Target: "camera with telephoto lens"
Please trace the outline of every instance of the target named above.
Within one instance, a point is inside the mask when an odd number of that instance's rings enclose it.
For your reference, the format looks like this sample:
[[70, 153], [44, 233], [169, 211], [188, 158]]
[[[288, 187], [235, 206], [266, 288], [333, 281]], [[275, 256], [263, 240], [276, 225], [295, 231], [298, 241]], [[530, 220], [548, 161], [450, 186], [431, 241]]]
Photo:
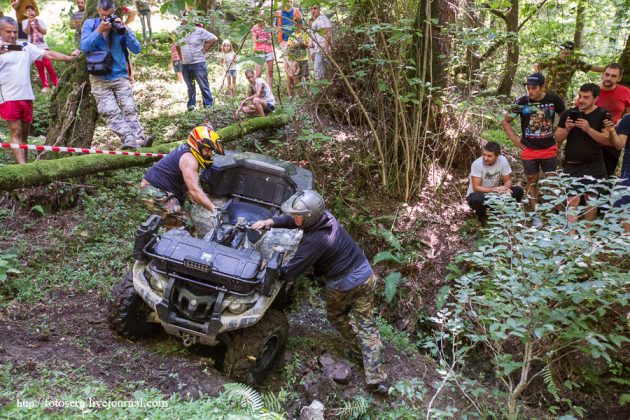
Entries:
[[121, 22], [116, 22], [116, 19], [120, 18], [117, 15], [113, 14], [104, 19], [104, 20], [112, 25], [112, 29], [119, 35], [122, 35], [126, 33], [127, 29], [125, 25]]

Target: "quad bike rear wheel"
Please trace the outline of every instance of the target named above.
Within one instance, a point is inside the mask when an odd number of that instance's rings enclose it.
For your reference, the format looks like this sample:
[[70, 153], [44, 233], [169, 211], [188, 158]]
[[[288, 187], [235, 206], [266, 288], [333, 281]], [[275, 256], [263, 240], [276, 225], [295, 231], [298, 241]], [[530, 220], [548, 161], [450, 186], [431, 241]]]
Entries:
[[261, 383], [274, 366], [276, 362], [284, 352], [288, 333], [288, 320], [283, 312], [273, 309], [269, 309], [260, 321], [253, 326], [228, 333], [224, 339], [226, 350], [222, 366], [224, 372], [233, 379], [246, 384], [253, 385]]
[[112, 290], [112, 294], [113, 300], [110, 302], [108, 314], [108, 322], [111, 328], [120, 335], [127, 338], [134, 339], [149, 337], [157, 333], [160, 329], [160, 325], [156, 323], [147, 321], [152, 309], [144, 302], [133, 286], [133, 276], [132, 272], [128, 272], [119, 283], [114, 286]]

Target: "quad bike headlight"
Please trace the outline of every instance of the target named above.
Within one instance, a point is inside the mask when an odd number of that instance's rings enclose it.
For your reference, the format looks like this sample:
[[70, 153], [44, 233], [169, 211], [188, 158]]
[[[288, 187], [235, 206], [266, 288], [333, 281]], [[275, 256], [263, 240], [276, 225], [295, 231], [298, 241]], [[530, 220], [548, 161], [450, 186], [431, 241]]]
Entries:
[[168, 282], [168, 278], [163, 274], [156, 272], [153, 268], [151, 263], [146, 266], [145, 271], [145, 277], [149, 278], [149, 283], [151, 288], [159, 292], [163, 292]]
[[238, 301], [238, 300], [233, 302], [228, 306], [228, 310], [232, 313], [236, 315], [239, 315], [245, 312], [250, 309], [254, 306], [255, 302], [248, 302]]

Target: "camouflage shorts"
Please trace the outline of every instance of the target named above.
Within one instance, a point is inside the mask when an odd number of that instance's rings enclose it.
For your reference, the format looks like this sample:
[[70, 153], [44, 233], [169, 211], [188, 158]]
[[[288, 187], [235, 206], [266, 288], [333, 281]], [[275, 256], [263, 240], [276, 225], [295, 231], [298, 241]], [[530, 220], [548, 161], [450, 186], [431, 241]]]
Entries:
[[186, 213], [183, 209], [178, 199], [171, 193], [163, 191], [148, 184], [143, 183], [139, 191], [141, 200], [149, 210], [150, 212], [162, 216], [162, 225], [168, 229], [177, 228], [190, 225], [189, 219]]

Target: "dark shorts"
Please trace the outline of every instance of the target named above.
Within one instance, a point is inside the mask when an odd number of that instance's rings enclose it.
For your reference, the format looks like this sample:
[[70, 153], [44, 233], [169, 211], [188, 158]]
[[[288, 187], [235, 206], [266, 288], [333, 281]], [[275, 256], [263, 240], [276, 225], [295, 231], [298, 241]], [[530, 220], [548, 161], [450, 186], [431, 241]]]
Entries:
[[557, 168], [558, 160], [556, 156], [544, 159], [540, 159], [522, 160], [525, 175], [537, 175], [542, 170], [543, 174], [544, 173], [556, 172]]
[[597, 162], [595, 163], [583, 163], [579, 164], [569, 163], [564, 163], [564, 173], [575, 179], [572, 184], [568, 189], [568, 194], [580, 195], [587, 193], [591, 195], [598, 195], [603, 193], [602, 189], [590, 188], [588, 187], [595, 184], [600, 180], [606, 178], [606, 170], [603, 162]]
[[275, 105], [272, 105], [266, 102], [265, 104], [265, 108], [264, 110], [266, 115], [274, 111], [275, 109]]

